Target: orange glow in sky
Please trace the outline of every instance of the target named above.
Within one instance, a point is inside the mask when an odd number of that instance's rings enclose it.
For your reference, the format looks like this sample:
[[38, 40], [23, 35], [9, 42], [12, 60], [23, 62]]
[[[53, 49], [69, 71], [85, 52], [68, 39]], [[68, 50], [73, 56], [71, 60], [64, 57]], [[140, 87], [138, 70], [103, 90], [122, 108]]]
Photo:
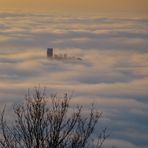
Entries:
[[147, 15], [148, 13], [148, 0], [36, 0], [38, 1], [30, 0], [0, 0], [0, 9], [21, 9], [26, 11], [27, 10], [38, 10], [43, 11], [41, 10], [48, 11], [54, 11], [68, 13], [66, 12], [79, 13], [96, 13], [94, 14], [103, 13], [125, 13], [132, 14], [136, 15], [141, 14]]

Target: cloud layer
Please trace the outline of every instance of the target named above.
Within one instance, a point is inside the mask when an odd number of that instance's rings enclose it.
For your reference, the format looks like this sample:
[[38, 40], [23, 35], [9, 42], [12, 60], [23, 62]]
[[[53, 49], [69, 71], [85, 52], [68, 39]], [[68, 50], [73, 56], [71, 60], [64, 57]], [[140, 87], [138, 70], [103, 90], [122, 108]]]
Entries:
[[[46, 14], [21, 13], [19, 14], [14, 12], [8, 13], [4, 12], [0, 12], [0, 81], [0, 105], [1, 109], [5, 104], [10, 104], [22, 99], [28, 88], [32, 88], [39, 85], [48, 87], [49, 93], [54, 92], [74, 92], [74, 98], [73, 102], [85, 105], [95, 102], [97, 108], [104, 112], [104, 118], [101, 122], [102, 125], [106, 125], [110, 129], [112, 134], [110, 140], [105, 144], [112, 143], [118, 147], [135, 148], [139, 147], [144, 148], [148, 146], [148, 90], [148, 46], [147, 42], [148, 38], [148, 20], [145, 18], [109, 18], [102, 16], [83, 17], [63, 16], [64, 17], [46, 15]], [[55, 47], [54, 53], [58, 54], [65, 53], [72, 56], [81, 57], [83, 61], [61, 61], [51, 60], [46, 57], [46, 47]]]

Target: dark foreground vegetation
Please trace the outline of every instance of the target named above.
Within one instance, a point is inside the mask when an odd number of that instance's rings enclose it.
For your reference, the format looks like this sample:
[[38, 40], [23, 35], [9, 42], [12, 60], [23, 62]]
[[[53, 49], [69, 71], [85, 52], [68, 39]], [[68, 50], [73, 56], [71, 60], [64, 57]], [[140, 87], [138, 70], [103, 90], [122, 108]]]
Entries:
[[102, 130], [102, 132], [96, 134], [95, 130], [97, 126], [98, 120], [101, 118], [102, 114], [94, 109], [93, 104], [90, 108], [89, 112], [85, 111], [83, 107], [78, 105], [76, 107], [72, 107], [70, 104], [71, 97], [67, 94], [64, 94], [62, 98], [56, 94], [49, 97], [47, 97], [44, 90], [37, 88], [32, 95], [28, 92], [25, 98], [25, 102], [21, 105], [17, 104], [13, 106], [13, 110], [15, 114], [15, 120], [13, 124], [8, 124], [4, 117], [5, 115], [5, 109], [2, 111], [0, 124], [1, 128], [0, 144], [0, 148], [101, 148], [108, 135], [106, 131], [106, 128]]

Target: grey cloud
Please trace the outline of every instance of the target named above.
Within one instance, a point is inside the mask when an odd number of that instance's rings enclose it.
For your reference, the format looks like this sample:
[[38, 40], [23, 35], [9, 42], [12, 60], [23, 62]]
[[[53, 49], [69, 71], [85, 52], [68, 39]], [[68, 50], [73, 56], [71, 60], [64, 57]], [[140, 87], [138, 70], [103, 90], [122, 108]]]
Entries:
[[101, 83], [112, 83], [110, 84], [117, 83], [122, 83], [120, 82], [126, 83], [132, 81], [136, 79], [141, 79], [145, 76], [140, 75], [136, 74], [138, 75], [132, 74], [133, 73], [129, 71], [125, 72], [124, 71], [119, 73], [120, 72], [115, 71], [114, 73], [109, 72], [103, 73], [92, 74], [90, 75], [89, 71], [88, 73], [76, 78], [74, 79], [82, 83], [94, 84]]

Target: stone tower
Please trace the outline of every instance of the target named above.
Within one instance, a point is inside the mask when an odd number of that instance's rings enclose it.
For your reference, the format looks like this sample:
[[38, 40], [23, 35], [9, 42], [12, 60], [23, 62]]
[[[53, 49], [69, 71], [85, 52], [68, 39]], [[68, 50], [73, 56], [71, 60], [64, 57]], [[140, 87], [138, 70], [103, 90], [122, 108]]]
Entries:
[[53, 57], [53, 48], [47, 48], [47, 57]]

